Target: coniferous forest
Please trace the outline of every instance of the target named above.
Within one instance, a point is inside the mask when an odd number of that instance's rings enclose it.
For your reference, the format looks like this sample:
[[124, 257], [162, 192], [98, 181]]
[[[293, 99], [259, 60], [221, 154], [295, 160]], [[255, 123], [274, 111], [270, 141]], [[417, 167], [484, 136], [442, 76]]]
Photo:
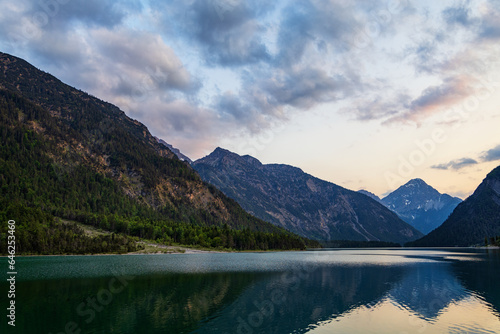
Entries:
[[[300, 249], [317, 244], [255, 218], [247, 213], [234, 201], [226, 197], [214, 187], [203, 182], [190, 166], [174, 157], [172, 153], [158, 145], [143, 125], [130, 119], [115, 107], [68, 86], [17, 58], [1, 53], [0, 62], [7, 68], [0, 75], [0, 216], [2, 221], [16, 220], [17, 253], [44, 254], [116, 252], [120, 253], [137, 250], [131, 236], [167, 244], [177, 244], [241, 250]], [[117, 233], [107, 236], [89, 237], [76, 225], [60, 223], [59, 219], [74, 221]], [[7, 225], [2, 223], [0, 242], [6, 242]]]

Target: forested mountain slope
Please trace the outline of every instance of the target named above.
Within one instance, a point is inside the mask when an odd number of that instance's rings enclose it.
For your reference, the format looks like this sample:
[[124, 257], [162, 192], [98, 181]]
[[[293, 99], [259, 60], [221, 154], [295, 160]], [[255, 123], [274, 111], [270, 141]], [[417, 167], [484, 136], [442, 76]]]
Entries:
[[[114, 231], [166, 242], [174, 241], [189, 244], [240, 248], [304, 248], [304, 241], [296, 236], [248, 214], [234, 201], [215, 188], [203, 182], [197, 173], [152, 136], [144, 125], [126, 116], [119, 108], [66, 85], [54, 77], [35, 68], [23, 60], [0, 52], [0, 198], [2, 219], [19, 219], [19, 250], [50, 252], [50, 243], [47, 238], [58, 239], [47, 225], [56, 217], [79, 221]], [[5, 233], [6, 226], [2, 226], [0, 232]]]

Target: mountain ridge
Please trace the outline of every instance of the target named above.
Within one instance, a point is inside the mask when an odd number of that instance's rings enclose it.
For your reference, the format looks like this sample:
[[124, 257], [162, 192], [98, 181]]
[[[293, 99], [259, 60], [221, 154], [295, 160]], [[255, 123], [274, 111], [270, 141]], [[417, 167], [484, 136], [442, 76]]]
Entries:
[[[230, 197], [236, 200], [244, 209], [262, 219], [290, 230], [300, 235], [317, 240], [336, 240], [340, 239], [386, 241], [400, 242], [422, 235], [410, 226], [399, 219], [396, 214], [390, 211], [382, 205], [362, 194], [348, 190], [305, 173], [300, 168], [282, 164], [263, 164], [255, 158], [247, 155], [242, 156], [221, 148], [216, 148], [211, 154], [194, 162], [193, 166], [205, 181], [212, 183]], [[375, 223], [373, 217], [378, 217]]]
[[[117, 107], [65, 84], [53, 76], [36, 68], [22, 59], [0, 52], [0, 133], [3, 144], [0, 148], [0, 201], [2, 205], [0, 216], [10, 219], [15, 215], [26, 216], [26, 225], [19, 226], [20, 248], [40, 245], [36, 252], [47, 252], [52, 230], [47, 226], [52, 226], [55, 217], [72, 220], [131, 235], [169, 242], [244, 249], [264, 249], [268, 247], [305, 248], [303, 239], [273, 225], [251, 216], [234, 201], [212, 186], [204, 182], [189, 164], [178, 159], [175, 154], [157, 140], [142, 123], [130, 118]], [[37, 235], [34, 230], [48, 234], [30, 242], [31, 235]], [[2, 225], [0, 233], [6, 228]]]
[[174, 146], [166, 142], [162, 139], [155, 137], [156, 140], [161, 144], [165, 146], [173, 153], [182, 161], [184, 161], [190, 164], [192, 164], [193, 161], [179, 150], [178, 148], [172, 147]]
[[373, 193], [365, 189], [361, 189], [357, 192], [363, 194], [375, 200], [380, 203], [381, 203], [381, 198], [376, 195]]

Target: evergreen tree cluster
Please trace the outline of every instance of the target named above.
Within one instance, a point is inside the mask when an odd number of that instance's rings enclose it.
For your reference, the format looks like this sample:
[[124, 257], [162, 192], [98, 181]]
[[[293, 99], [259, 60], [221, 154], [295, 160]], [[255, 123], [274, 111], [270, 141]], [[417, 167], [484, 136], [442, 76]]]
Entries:
[[498, 235], [494, 237], [485, 237], [485, 246], [493, 246], [500, 247], [500, 235]]
[[0, 214], [0, 220], [6, 222], [13, 217], [16, 217], [15, 224], [15, 229], [12, 234], [8, 234], [5, 228], [0, 229], [0, 254], [7, 255], [7, 235], [15, 235], [15, 250], [16, 254], [29, 254], [44, 255], [67, 254], [125, 253], [136, 251], [140, 249], [134, 239], [127, 236], [114, 234], [93, 236], [86, 235], [83, 229], [74, 223], [70, 224], [63, 223], [56, 219], [50, 214], [45, 212], [39, 208], [31, 208], [15, 203], [10, 203], [5, 211]]
[[[203, 183], [196, 172], [184, 162], [170, 156], [148, 139], [150, 135], [142, 124], [130, 120], [116, 107], [96, 99], [61, 83], [50, 75], [42, 73], [38, 76], [22, 69], [20, 73], [5, 70], [0, 76], [0, 216], [4, 222], [13, 218], [19, 223], [16, 233], [18, 252], [41, 254], [113, 252], [133, 251], [129, 236], [143, 238], [162, 242], [241, 250], [258, 249], [303, 249], [316, 244], [258, 219], [248, 214], [234, 201], [225, 196], [213, 186]], [[77, 221], [125, 235], [111, 240], [106, 236], [88, 237], [78, 227], [57, 222], [58, 218]], [[204, 207], [196, 206], [188, 199], [194, 190], [202, 188], [216, 200]], [[162, 182], [178, 192], [166, 193], [158, 189]], [[103, 170], [97, 161], [107, 156], [109, 169]], [[6, 241], [7, 224], [0, 224], [2, 242]], [[134, 185], [141, 189], [139, 196], [128, 193], [123, 189], [134, 189]], [[131, 181], [135, 172], [137, 180]], [[28, 78], [32, 84], [25, 84]]]

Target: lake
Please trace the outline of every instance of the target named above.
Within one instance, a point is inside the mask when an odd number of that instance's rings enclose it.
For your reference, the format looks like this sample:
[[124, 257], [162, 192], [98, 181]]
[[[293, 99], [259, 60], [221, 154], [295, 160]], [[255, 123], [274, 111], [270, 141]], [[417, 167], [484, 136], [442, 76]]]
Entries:
[[[16, 326], [14, 332], [6, 323], [6, 299], [2, 297], [2, 333], [237, 333], [437, 333], [500, 333], [500, 254], [498, 250], [469, 249], [345, 249], [298, 252], [176, 254], [154, 255], [17, 257]], [[1, 295], [7, 294], [6, 270], [2, 270]], [[2, 258], [3, 267], [7, 268], [6, 258]]]

